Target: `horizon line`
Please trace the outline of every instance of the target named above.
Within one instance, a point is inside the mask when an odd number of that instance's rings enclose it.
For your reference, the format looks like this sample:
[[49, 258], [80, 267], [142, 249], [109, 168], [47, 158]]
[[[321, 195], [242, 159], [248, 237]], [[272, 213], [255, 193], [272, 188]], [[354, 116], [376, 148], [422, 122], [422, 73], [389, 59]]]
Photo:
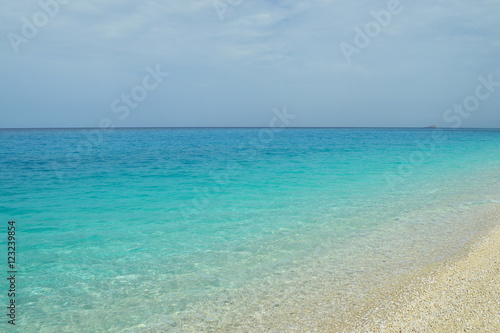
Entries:
[[[266, 126], [143, 126], [139, 126], [137, 127], [114, 127], [110, 128], [90, 127], [4, 127], [6, 128], [0, 127], [0, 130], [61, 130], [98, 129], [106, 131], [117, 129], [258, 129], [273, 128]], [[281, 129], [449, 129], [453, 129], [457, 130], [462, 129], [482, 129], [499, 130], [500, 127], [461, 127], [457, 128], [451, 127], [441, 127], [427, 126], [423, 127], [407, 126], [291, 126], [289, 127], [275, 127]]]

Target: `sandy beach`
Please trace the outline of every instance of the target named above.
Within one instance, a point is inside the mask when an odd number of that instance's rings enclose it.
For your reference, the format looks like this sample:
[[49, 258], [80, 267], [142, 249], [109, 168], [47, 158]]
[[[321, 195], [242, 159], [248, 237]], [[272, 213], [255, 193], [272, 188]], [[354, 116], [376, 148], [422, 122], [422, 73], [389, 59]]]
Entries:
[[[468, 246], [461, 255], [449, 261], [432, 266], [409, 278], [384, 298], [379, 299], [368, 309], [359, 313], [358, 317], [354, 322], [340, 324], [336, 323], [325, 331], [362, 332], [500, 332], [500, 227], [497, 226], [487, 234], [480, 236]], [[500, 221], [500, 209], [488, 218]]]
[[[285, 289], [267, 297], [258, 293], [259, 288], [255, 288], [256, 298], [246, 293], [239, 295], [224, 307], [213, 305], [220, 311], [225, 312], [225, 316], [217, 313], [224, 320], [211, 322], [209, 329], [193, 320], [196, 313], [188, 314], [184, 320], [180, 319], [177, 328], [179, 332], [331, 332], [500, 332], [500, 227], [497, 223], [500, 219], [500, 206], [494, 202], [479, 209], [470, 210], [463, 218], [471, 220], [480, 220], [491, 227], [478, 232], [471, 240], [458, 248], [454, 255], [400, 275], [364, 292], [359, 292], [356, 286], [352, 286], [354, 292], [341, 294], [332, 292], [332, 279], [315, 278], [299, 288], [295, 294], [288, 293]], [[158, 326], [146, 332], [167, 332], [170, 328]], [[240, 313], [236, 312], [236, 305], [245, 303], [247, 307], [245, 312]]]

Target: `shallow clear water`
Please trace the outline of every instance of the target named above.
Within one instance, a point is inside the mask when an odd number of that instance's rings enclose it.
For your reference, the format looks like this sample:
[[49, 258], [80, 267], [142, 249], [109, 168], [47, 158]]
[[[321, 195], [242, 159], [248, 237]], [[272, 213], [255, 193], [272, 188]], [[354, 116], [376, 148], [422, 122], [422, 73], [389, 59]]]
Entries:
[[[230, 309], [244, 318], [245, 310], [259, 303], [259, 295], [273, 295], [284, 282], [275, 276], [287, 274], [289, 293], [305, 275], [331, 274], [331, 289], [339, 293], [347, 292], [354, 273], [364, 270], [364, 278], [413, 268], [440, 258], [450, 252], [471, 237], [481, 222], [455, 218], [465, 208], [500, 201], [500, 131], [485, 130], [369, 129], [289, 129], [273, 132], [256, 129], [121, 129], [104, 132], [97, 130], [0, 130], [0, 221], [16, 220], [18, 228], [18, 326], [24, 332], [68, 332], [140, 330], [162, 323], [174, 329], [177, 318], [185, 318], [196, 309], [200, 321], [207, 325], [218, 320], [218, 300], [247, 292], [259, 283], [253, 304], [240, 304]], [[3, 292], [2, 305], [8, 301]], [[5, 236], [0, 245], [6, 247]]]

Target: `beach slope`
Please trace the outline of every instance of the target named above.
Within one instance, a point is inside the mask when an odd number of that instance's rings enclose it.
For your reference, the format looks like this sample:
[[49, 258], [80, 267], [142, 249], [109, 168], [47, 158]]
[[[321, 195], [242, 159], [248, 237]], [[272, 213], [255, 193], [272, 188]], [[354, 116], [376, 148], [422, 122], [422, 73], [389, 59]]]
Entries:
[[395, 297], [383, 300], [350, 327], [345, 327], [343, 331], [356, 332], [500, 332], [500, 227], [497, 227], [483, 239], [471, 247], [469, 252], [461, 257], [434, 267], [429, 271], [413, 279], [403, 287]]

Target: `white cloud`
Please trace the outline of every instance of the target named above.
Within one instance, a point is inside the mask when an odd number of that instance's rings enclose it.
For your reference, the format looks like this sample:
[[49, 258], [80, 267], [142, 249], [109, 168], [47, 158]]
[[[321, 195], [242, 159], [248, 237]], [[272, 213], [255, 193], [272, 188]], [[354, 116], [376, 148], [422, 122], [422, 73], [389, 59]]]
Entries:
[[[173, 78], [177, 82], [176, 95], [158, 101], [158, 107], [173, 100], [180, 108], [190, 97], [191, 87], [200, 86], [197, 82], [219, 82], [222, 95], [210, 94], [211, 105], [243, 93], [235, 82], [253, 82], [268, 93], [261, 100], [288, 98], [302, 108], [301, 99], [314, 102], [317, 115], [311, 114], [309, 120], [328, 123], [328, 119], [320, 120], [331, 110], [361, 108], [359, 91], [375, 83], [381, 96], [371, 96], [371, 103], [382, 104], [390, 112], [401, 112], [406, 99], [414, 101], [411, 91], [422, 99], [439, 106], [458, 97], [464, 88], [456, 81], [473, 80], [477, 76], [497, 67], [500, 45], [497, 35], [500, 30], [499, 3], [493, 0], [468, 1], [464, 0], [416, 1], [401, 0], [404, 9], [359, 54], [355, 54], [351, 65], [347, 64], [339, 48], [341, 41], [352, 42], [355, 35], [354, 28], [363, 26], [372, 19], [370, 12], [386, 8], [388, 1], [367, 0], [354, 2], [319, 0], [303, 1], [281, 0], [245, 0], [228, 14], [224, 21], [220, 21], [211, 0], [127, 1], [111, 0], [73, 1], [61, 7], [59, 12], [29, 43], [21, 45], [21, 53], [13, 54], [6, 35], [10, 32], [21, 34], [22, 17], [30, 17], [41, 9], [36, 2], [4, 1], [0, 6], [1, 58], [0, 71], [11, 85], [5, 86], [0, 96], [5, 106], [14, 103], [9, 92], [21, 87], [16, 78], [33, 76], [30, 89], [36, 90], [42, 83], [42, 70], [57, 73], [58, 79], [52, 83], [54, 91], [38, 102], [42, 106], [57, 95], [56, 91], [78, 86], [97, 77], [103, 81], [103, 95], [110, 96], [127, 84], [147, 65], [161, 63], [174, 73]], [[400, 81], [409, 80], [414, 87], [402, 92]], [[31, 103], [16, 103], [16, 107], [28, 113]], [[401, 91], [397, 103], [389, 95], [389, 91]], [[426, 117], [440, 116], [436, 110], [427, 110]], [[356, 122], [349, 114], [344, 114], [346, 122]], [[208, 100], [199, 101], [201, 111]]]

